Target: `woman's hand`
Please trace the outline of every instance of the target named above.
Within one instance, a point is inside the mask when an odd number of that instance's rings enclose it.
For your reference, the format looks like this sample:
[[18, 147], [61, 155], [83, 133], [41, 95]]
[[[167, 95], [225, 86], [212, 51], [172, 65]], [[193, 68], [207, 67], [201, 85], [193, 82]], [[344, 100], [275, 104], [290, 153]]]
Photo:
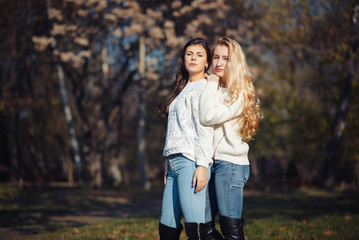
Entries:
[[214, 74], [205, 73], [205, 78], [209, 81], [214, 81], [218, 83], [219, 83], [220, 78]]
[[193, 179], [193, 186], [196, 186], [195, 192], [197, 193], [199, 192], [206, 186], [207, 182], [207, 169], [205, 167], [201, 166], [197, 166], [197, 167], [194, 174]]
[[166, 185], [168, 172], [165, 172], [164, 175], [164, 181], [163, 179], [164, 185]]

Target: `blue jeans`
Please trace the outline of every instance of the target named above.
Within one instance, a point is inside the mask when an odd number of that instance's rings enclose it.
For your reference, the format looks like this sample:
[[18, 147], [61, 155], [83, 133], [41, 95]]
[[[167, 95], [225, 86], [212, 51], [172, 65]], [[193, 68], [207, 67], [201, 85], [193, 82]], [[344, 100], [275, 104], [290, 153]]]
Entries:
[[[250, 165], [239, 165], [235, 164], [225, 161], [219, 160], [215, 160], [212, 171], [214, 172], [214, 188], [216, 193], [214, 198], [211, 198], [212, 204], [212, 214], [214, 215], [218, 208], [219, 215], [227, 217], [240, 219], [242, 215], [243, 199], [243, 189], [249, 177], [250, 173]], [[216, 197], [217, 202], [214, 202]]]
[[[196, 163], [183, 156], [182, 154], [176, 154], [167, 157], [168, 167], [168, 173], [162, 201], [162, 211], [160, 221], [160, 223], [173, 228], [179, 228], [182, 215], [183, 215], [185, 222], [206, 223], [211, 221], [211, 215], [209, 197], [207, 184], [205, 188], [196, 194], [195, 189], [196, 186], [192, 186], [193, 176], [197, 166]], [[207, 167], [207, 183], [209, 183], [211, 167]]]

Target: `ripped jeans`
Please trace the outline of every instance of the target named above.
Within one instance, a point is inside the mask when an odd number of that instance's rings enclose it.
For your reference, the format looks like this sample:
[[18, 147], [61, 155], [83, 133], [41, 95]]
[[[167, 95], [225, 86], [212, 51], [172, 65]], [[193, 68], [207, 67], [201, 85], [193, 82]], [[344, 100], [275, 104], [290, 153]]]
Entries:
[[167, 181], [164, 190], [162, 202], [162, 211], [160, 221], [160, 223], [173, 228], [179, 228], [182, 215], [186, 223], [206, 223], [211, 221], [211, 214], [208, 190], [208, 182], [210, 178], [211, 165], [207, 169], [207, 183], [206, 187], [196, 194], [195, 190], [195, 186], [192, 186], [193, 176], [197, 167], [196, 163], [190, 160], [181, 154], [175, 154], [167, 157], [168, 169]]
[[239, 165], [231, 163], [226, 161], [220, 160], [215, 160], [213, 165], [212, 170], [214, 174], [214, 181], [215, 197], [211, 198], [212, 204], [212, 213], [215, 217], [215, 213], [218, 211], [220, 216], [240, 219], [242, 215], [243, 201], [243, 190], [244, 186], [248, 180], [250, 173], [250, 165]]

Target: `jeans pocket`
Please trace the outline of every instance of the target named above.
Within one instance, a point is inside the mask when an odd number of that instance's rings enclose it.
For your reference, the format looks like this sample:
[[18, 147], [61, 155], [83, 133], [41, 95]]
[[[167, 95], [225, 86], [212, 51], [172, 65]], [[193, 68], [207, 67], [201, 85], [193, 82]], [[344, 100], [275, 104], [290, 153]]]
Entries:
[[250, 167], [247, 165], [243, 166], [241, 166], [242, 170], [242, 179], [245, 184], [247, 181], [248, 181], [250, 173]]
[[243, 188], [248, 179], [249, 175], [248, 166], [239, 165], [233, 164], [232, 167], [232, 173], [231, 186], [235, 188]]
[[228, 162], [219, 160], [216, 161], [215, 172], [215, 178], [219, 180], [224, 180], [229, 181], [230, 179], [231, 174], [232, 170], [232, 164]]

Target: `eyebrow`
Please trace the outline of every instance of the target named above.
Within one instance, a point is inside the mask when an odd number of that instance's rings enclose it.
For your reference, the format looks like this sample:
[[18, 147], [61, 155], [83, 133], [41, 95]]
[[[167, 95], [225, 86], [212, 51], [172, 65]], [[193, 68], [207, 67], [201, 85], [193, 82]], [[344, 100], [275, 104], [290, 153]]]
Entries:
[[[213, 56], [221, 56], [218, 54], [213, 54]], [[223, 55], [224, 57], [228, 57], [228, 55]]]
[[[186, 49], [186, 53], [195, 53], [193, 51], [187, 50]], [[204, 52], [202, 51], [198, 51], [200, 52], [196, 52], [196, 54], [200, 53], [204, 54]]]

